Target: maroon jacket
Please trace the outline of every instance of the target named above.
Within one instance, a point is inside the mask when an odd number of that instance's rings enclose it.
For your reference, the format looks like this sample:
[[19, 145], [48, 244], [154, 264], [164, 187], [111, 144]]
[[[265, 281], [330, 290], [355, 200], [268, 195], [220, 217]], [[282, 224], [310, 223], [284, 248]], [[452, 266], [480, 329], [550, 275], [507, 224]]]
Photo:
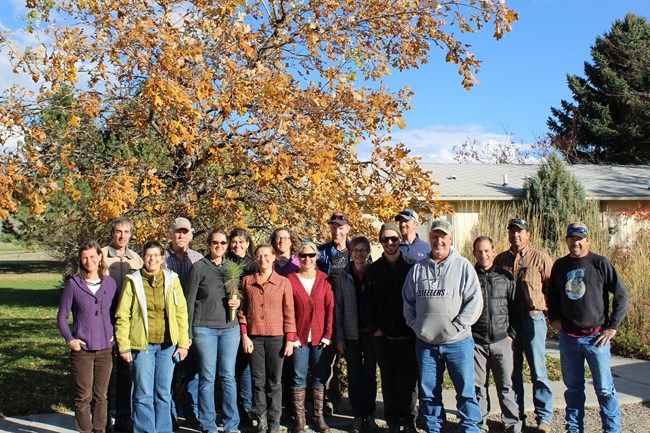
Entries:
[[322, 338], [332, 340], [333, 330], [334, 302], [332, 288], [325, 273], [317, 270], [316, 279], [310, 295], [308, 295], [296, 273], [291, 273], [287, 277], [291, 283], [293, 290], [294, 306], [297, 335], [302, 346], [307, 346], [308, 342], [309, 332], [311, 329], [312, 337], [312, 345], [318, 345]]

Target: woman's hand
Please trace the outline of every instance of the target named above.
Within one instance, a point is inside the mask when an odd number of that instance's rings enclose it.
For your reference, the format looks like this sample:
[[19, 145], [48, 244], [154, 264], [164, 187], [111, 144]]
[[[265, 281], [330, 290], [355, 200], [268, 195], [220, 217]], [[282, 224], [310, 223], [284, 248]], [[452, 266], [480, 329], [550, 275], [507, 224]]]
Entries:
[[79, 339], [73, 339], [68, 342], [68, 346], [70, 347], [72, 351], [78, 352], [81, 350], [81, 346], [86, 346], [86, 344], [83, 340]]
[[242, 335], [242, 346], [243, 352], [247, 354], [251, 354], [252, 353], [254, 348], [252, 340], [249, 338], [247, 334], [243, 334], [245, 335]]
[[177, 355], [175, 354], [179, 354], [180, 356], [180, 361], [182, 361], [187, 357], [188, 351], [187, 349], [179, 347], [177, 347], [177, 348], [172, 356], [173, 357]]
[[130, 363], [132, 360], [132, 356], [130, 350], [129, 352], [121, 353], [120, 352], [120, 356], [126, 363]]
[[323, 349], [327, 348], [329, 345], [329, 343], [324, 341], [321, 341], [319, 344], [320, 348]]
[[237, 309], [241, 306], [241, 301], [238, 297], [237, 299], [231, 299], [228, 301], [228, 305], [230, 308]]
[[293, 343], [294, 342], [288, 341], [285, 343], [284, 356], [292, 356], [294, 348]]

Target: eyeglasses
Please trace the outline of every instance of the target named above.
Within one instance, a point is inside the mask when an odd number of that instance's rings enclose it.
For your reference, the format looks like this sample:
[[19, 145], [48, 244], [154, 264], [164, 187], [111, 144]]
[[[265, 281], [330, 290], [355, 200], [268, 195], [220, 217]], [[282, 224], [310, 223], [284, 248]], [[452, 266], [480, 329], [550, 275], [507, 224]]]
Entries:
[[224, 246], [228, 244], [228, 242], [226, 241], [211, 241], [211, 245], [222, 245]]
[[284, 241], [288, 241], [292, 238], [288, 237], [276, 237], [276, 241], [279, 242]]
[[317, 253], [300, 253], [298, 254], [299, 258], [315, 258], [317, 255]]
[[391, 242], [394, 243], [399, 242], [400, 238], [396, 236], [392, 236], [388, 237], [382, 237], [380, 238], [380, 242], [386, 244]]
[[364, 248], [356, 248], [351, 250], [352, 253], [368, 253], [369, 251], [368, 249]]
[[162, 255], [158, 253], [154, 254], [148, 254], [144, 256], [145, 261], [146, 260], [161, 257]]
[[585, 228], [581, 227], [571, 227], [567, 229], [567, 233], [570, 234], [579, 233], [583, 234], [587, 234], [588, 232], [589, 231]]

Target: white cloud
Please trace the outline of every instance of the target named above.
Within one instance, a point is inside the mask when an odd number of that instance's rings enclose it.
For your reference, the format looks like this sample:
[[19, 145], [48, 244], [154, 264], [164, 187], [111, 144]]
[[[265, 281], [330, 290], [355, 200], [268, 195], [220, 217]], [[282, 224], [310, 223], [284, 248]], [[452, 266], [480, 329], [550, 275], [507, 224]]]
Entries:
[[[423, 128], [400, 130], [395, 130], [390, 135], [393, 143], [403, 142], [413, 155], [422, 157], [422, 162], [429, 163], [455, 163], [453, 147], [460, 144], [469, 139], [485, 143], [498, 143], [510, 138], [504, 132], [498, 133], [488, 131], [484, 126], [474, 124], [448, 125], [434, 124]], [[361, 143], [357, 149], [362, 158], [367, 157], [372, 147], [367, 143]]]

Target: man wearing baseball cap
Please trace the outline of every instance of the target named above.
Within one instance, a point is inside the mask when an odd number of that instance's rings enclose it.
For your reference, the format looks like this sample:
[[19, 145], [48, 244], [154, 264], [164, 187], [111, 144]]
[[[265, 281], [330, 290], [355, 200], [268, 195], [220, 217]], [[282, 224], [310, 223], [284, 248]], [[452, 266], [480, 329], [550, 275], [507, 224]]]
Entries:
[[350, 231], [350, 223], [347, 214], [340, 212], [334, 212], [328, 220], [328, 224], [331, 234], [331, 241], [321, 245], [318, 248], [320, 259], [318, 263], [319, 269], [330, 277], [330, 280], [333, 286], [337, 277], [341, 273], [351, 260], [348, 235]]
[[471, 326], [478, 320], [483, 308], [483, 297], [477, 273], [471, 263], [452, 248], [452, 225], [444, 219], [437, 219], [432, 222], [429, 238], [432, 249], [430, 257], [415, 264], [406, 277], [402, 291], [404, 320], [416, 334], [415, 351], [419, 368], [420, 402], [428, 433], [440, 433], [443, 424], [442, 374], [446, 368], [454, 384], [461, 431], [465, 433], [478, 433], [481, 411], [477, 401], [474, 384], [474, 345]]
[[513, 377], [513, 384], [519, 408], [520, 419], [525, 423], [523, 372], [523, 359], [524, 353], [530, 367], [533, 392], [533, 400], [539, 433], [550, 433], [553, 413], [553, 395], [551, 390], [546, 368], [545, 347], [547, 328], [545, 313], [547, 309], [546, 296], [552, 264], [552, 260], [547, 253], [534, 249], [529, 245], [530, 237], [529, 225], [526, 220], [519, 218], [509, 219], [507, 227], [510, 249], [499, 254], [495, 259], [495, 265], [511, 273], [515, 279], [516, 291], [521, 306], [520, 329], [514, 342]]
[[[186, 282], [192, 265], [203, 258], [202, 254], [189, 247], [193, 237], [192, 227], [190, 221], [182, 216], [174, 219], [169, 231], [170, 245], [165, 251], [163, 266], [167, 269], [171, 270], [178, 274], [181, 285], [186, 293]], [[181, 368], [185, 368], [185, 386], [186, 392], [183, 413], [188, 427], [199, 427], [200, 423], [197, 417], [198, 409], [198, 369], [196, 365], [196, 356], [191, 346], [188, 355], [184, 361], [175, 368], [174, 382], [177, 380]], [[175, 403], [177, 399], [174, 383], [172, 383], [172, 418], [174, 426], [178, 425], [177, 417], [180, 415]]]
[[419, 237], [417, 233], [417, 229], [419, 225], [419, 215], [413, 210], [408, 207], [395, 216], [395, 220], [399, 226], [402, 239], [400, 243], [400, 250], [403, 255], [414, 262], [414, 263], [427, 257], [431, 251], [430, 245]]
[[[610, 369], [610, 343], [625, 315], [629, 301], [628, 294], [622, 280], [609, 259], [589, 251], [591, 240], [587, 226], [579, 221], [568, 225], [565, 239], [570, 253], [553, 264], [548, 294], [549, 319], [551, 326], [560, 333], [560, 348], [562, 376], [567, 389], [564, 395], [566, 403], [566, 429], [568, 433], [582, 433], [584, 429], [585, 381], [584, 363], [586, 359], [592, 372], [595, 391], [599, 401], [603, 432], [621, 432], [620, 408]], [[610, 313], [610, 293], [613, 301]]]

